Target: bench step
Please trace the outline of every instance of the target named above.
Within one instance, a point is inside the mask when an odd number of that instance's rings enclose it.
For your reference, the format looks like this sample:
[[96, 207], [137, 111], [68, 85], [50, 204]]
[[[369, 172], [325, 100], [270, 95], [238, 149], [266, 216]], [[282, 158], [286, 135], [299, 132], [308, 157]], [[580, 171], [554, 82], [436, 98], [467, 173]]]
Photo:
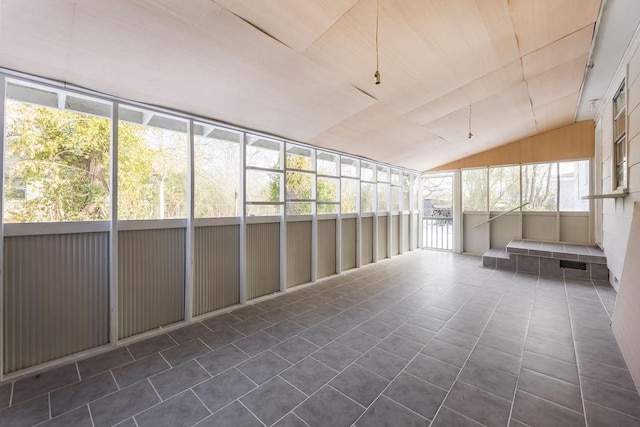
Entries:
[[603, 251], [597, 246], [562, 243], [562, 242], [555, 243], [539, 242], [515, 239], [506, 246], [506, 252], [512, 254], [525, 255], [563, 260], [584, 262], [600, 264], [606, 264], [606, 258]]

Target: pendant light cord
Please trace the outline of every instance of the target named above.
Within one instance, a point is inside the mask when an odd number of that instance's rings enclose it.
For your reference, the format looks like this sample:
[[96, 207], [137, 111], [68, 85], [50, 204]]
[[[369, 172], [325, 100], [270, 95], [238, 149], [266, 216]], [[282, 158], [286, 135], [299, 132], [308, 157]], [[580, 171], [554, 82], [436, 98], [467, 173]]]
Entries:
[[379, 45], [378, 41], [379, 29], [379, 0], [376, 0], [376, 19], [375, 40], [376, 62], [376, 70], [374, 76], [374, 81], [376, 85], [379, 85], [381, 81], [381, 78], [379, 70]]

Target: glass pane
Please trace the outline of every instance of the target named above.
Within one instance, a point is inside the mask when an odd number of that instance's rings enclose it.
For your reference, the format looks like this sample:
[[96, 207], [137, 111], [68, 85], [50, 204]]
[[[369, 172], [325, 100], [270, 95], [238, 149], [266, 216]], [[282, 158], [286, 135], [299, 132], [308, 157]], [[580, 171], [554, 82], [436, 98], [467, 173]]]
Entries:
[[287, 200], [292, 200], [297, 199], [310, 200], [314, 199], [314, 195], [312, 193], [312, 182], [314, 178], [314, 175], [308, 173], [294, 172], [286, 172], [286, 188], [287, 194], [286, 196]]
[[412, 192], [413, 190], [413, 206], [410, 208], [413, 210], [417, 210], [419, 209], [420, 199], [420, 193], [421, 177], [419, 176], [414, 176], [414, 182]]
[[4, 221], [10, 223], [106, 220], [110, 218], [110, 119], [96, 116], [19, 102], [6, 99], [6, 132]]
[[366, 212], [374, 212], [374, 208], [375, 192], [376, 184], [363, 182], [361, 184], [361, 212], [365, 213]]
[[287, 168], [296, 169], [307, 170], [312, 171], [313, 167], [312, 162], [313, 150], [308, 148], [295, 145], [291, 144], [287, 144], [286, 160], [286, 164]]
[[293, 215], [291, 216], [300, 215], [312, 215], [312, 202], [286, 202], [287, 215]]
[[584, 161], [564, 162], [559, 162], [560, 192], [560, 211], [582, 211], [586, 212], [590, 209], [588, 200], [582, 200], [580, 198], [589, 194], [589, 161], [585, 160]]
[[338, 209], [338, 205], [336, 204], [318, 204], [317, 207], [318, 214], [333, 214], [337, 213]]
[[463, 211], [487, 211], [487, 169], [482, 169], [462, 170], [462, 197]]
[[509, 166], [507, 167], [497, 167], [489, 169], [489, 202], [491, 211], [506, 211], [520, 206], [520, 166]]
[[522, 198], [523, 203], [530, 203], [522, 208], [528, 211], [557, 211], [557, 163], [549, 163], [547, 164], [523, 165], [522, 177], [523, 181], [522, 186], [523, 193]]
[[624, 83], [623, 85], [619, 90], [616, 95], [614, 99], [614, 118], [623, 110], [625, 109], [626, 103], [626, 96]]
[[394, 185], [401, 185], [401, 175], [399, 171], [392, 170], [391, 175], [391, 184]]
[[375, 165], [370, 163], [362, 162], [361, 163], [361, 180], [364, 181], [368, 181], [375, 182]]
[[402, 190], [400, 187], [392, 186], [391, 189], [391, 211], [395, 213], [399, 212], [400, 205], [402, 198]]
[[357, 208], [356, 204], [358, 187], [359, 181], [355, 179], [348, 179], [343, 178], [341, 182], [341, 213], [355, 213]]
[[423, 178], [423, 213], [425, 217], [452, 217], [453, 207], [453, 176], [449, 174], [447, 175], [425, 175]]
[[339, 202], [339, 186], [340, 182], [338, 178], [332, 178], [319, 177], [317, 180], [317, 202]]
[[389, 174], [389, 168], [382, 166], [378, 166], [377, 171], [377, 178], [378, 182], [388, 182], [390, 181]]
[[359, 164], [358, 160], [346, 157], [341, 157], [341, 172], [342, 176], [358, 178], [358, 169]]
[[320, 151], [318, 151], [316, 160], [317, 166], [317, 173], [323, 175], [339, 176], [338, 161], [338, 156], [334, 154]]
[[186, 185], [188, 146], [187, 133], [169, 129], [181, 129], [186, 123], [173, 118], [157, 115], [152, 112], [132, 109], [128, 107], [120, 107], [123, 113], [120, 117], [138, 120], [134, 113], [139, 113], [144, 119], [141, 123], [156, 123], [163, 126], [153, 126], [136, 122], [120, 120], [118, 127], [118, 206], [119, 220], [179, 218], [186, 217]]
[[404, 173], [403, 178], [403, 185], [402, 189], [403, 193], [403, 197], [402, 210], [407, 212], [410, 208], [410, 182], [409, 175]]
[[377, 208], [378, 212], [388, 212], [389, 208], [389, 202], [388, 200], [390, 188], [389, 184], [383, 183], [379, 183], [377, 186]]
[[282, 170], [281, 155], [282, 144], [278, 141], [271, 140], [251, 135], [247, 135], [246, 160], [246, 165], [250, 167], [258, 167], [278, 170]]
[[211, 217], [232, 217], [241, 215], [241, 208], [239, 204], [240, 172], [240, 134], [235, 132], [204, 125], [194, 124], [194, 214], [196, 218]]
[[280, 195], [280, 189], [282, 176], [282, 172], [271, 172], [252, 170], [246, 170], [246, 200], [250, 202], [275, 202], [282, 201]]
[[281, 205], [247, 205], [246, 208], [247, 212], [247, 216], [279, 216], [281, 213]]

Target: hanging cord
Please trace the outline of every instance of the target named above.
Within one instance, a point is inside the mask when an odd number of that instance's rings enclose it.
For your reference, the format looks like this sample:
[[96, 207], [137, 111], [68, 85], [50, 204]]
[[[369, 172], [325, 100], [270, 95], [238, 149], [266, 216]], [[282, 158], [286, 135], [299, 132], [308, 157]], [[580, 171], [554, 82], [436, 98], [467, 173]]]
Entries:
[[376, 71], [374, 75], [376, 85], [380, 84], [381, 80], [379, 69], [379, 45], [378, 41], [379, 31], [379, 0], [376, 0], [376, 27], [375, 38], [376, 60]]
[[472, 106], [470, 103], [469, 108], [469, 112], [468, 127], [469, 133], [468, 132], [468, 137], [470, 140], [473, 136], [473, 134], [471, 132], [471, 120], [472, 110]]

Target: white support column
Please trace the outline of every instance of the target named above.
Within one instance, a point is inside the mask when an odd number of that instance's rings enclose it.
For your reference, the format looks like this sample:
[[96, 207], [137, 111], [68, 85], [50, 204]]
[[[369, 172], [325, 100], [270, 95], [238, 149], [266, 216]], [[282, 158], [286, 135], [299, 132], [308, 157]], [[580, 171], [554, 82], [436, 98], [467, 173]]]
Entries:
[[462, 187], [461, 170], [457, 169], [453, 174], [453, 232], [454, 236], [453, 243], [453, 249], [454, 253], [462, 253], [463, 249], [463, 230], [462, 226], [463, 222], [462, 197]]
[[372, 263], [377, 263], [378, 261], [378, 202], [378, 194], [377, 171], [377, 165], [374, 165], [374, 177], [373, 181], [375, 182], [374, 187], [373, 197], [373, 201], [372, 234]]
[[4, 214], [4, 208], [3, 204], [4, 198], [4, 177], [5, 179], [4, 162], [5, 132], [6, 79], [4, 76], [0, 76], [0, 164], [0, 333], [3, 333], [0, 337], [0, 381], [3, 379], [4, 373], [4, 319], [4, 289], [4, 283], [3, 279], [4, 275]]
[[287, 289], [287, 215], [286, 194], [287, 194], [286, 187], [286, 144], [281, 141], [280, 150], [280, 162], [282, 166], [280, 193], [280, 199], [283, 203], [281, 208], [280, 225], [280, 291], [283, 292]]
[[312, 180], [312, 189], [311, 196], [316, 201], [312, 202], [311, 201], [312, 209], [311, 238], [311, 282], [317, 281], [318, 239], [317, 201], [318, 200], [317, 189], [317, 150], [311, 150], [311, 161], [312, 169], [314, 172]]
[[239, 277], [240, 281], [239, 286], [239, 298], [241, 304], [245, 304], [247, 299], [246, 297], [247, 267], [247, 255], [246, 242], [247, 244], [246, 231], [247, 227], [246, 222], [246, 181], [246, 133], [242, 131], [240, 142], [240, 170], [239, 172], [241, 177], [238, 197], [238, 201], [241, 211], [241, 217], [239, 235], [240, 235], [239, 250]]
[[109, 340], [112, 345], [117, 344], [119, 337], [119, 328], [118, 319], [119, 315], [118, 302], [118, 199], [118, 144], [119, 102], [112, 102], [111, 129], [111, 162], [110, 185], [111, 189], [110, 210], [110, 254], [109, 252], [110, 264], [109, 303]]
[[187, 128], [188, 136], [188, 151], [187, 198], [187, 217], [185, 263], [185, 274], [184, 313], [186, 321], [191, 321], [193, 316], [193, 291], [194, 257], [195, 246], [194, 237], [194, 143], [194, 131], [193, 120], [189, 119]]
[[560, 241], [560, 235], [561, 237], [560, 230], [560, 181], [559, 162], [556, 162], [556, 228], [555, 232], [556, 236], [556, 241]]
[[387, 242], [386, 253], [386, 258], [392, 258], [392, 239], [394, 235], [392, 228], [392, 222], [393, 208], [391, 203], [392, 199], [393, 186], [391, 184], [391, 171], [389, 168], [389, 181], [387, 199], [387, 234], [386, 238]]
[[360, 163], [359, 172], [360, 178], [357, 182], [356, 201], [356, 243], [356, 268], [360, 268], [362, 266], [361, 243], [362, 233], [361, 220], [362, 222], [361, 211], [361, 192], [362, 188], [361, 177], [361, 165]]
[[409, 174], [409, 218], [408, 222], [409, 236], [409, 251], [412, 251], [415, 245], [415, 234], [416, 232], [414, 224], [414, 212], [413, 208], [415, 195], [414, 194], [414, 187], [416, 179], [415, 174]]
[[[341, 253], [341, 236], [342, 234], [341, 230], [342, 222], [341, 212], [342, 206], [342, 184], [341, 171], [339, 174], [340, 178], [338, 178], [339, 187], [338, 191], [340, 203], [339, 203], [337, 212], [336, 221], [336, 273], [339, 274], [342, 272]], [[339, 163], [339, 170], [341, 170], [341, 163]]]
[[519, 186], [520, 190], [519, 195], [520, 195], [519, 204], [520, 205], [519, 212], [519, 238], [522, 239], [523, 237], [523, 229], [524, 225], [523, 214], [523, 193], [522, 189], [523, 189], [522, 185], [523, 179], [522, 181], [523, 173], [522, 175], [523, 168], [521, 163], [519, 166], [519, 181], [520, 185]]

